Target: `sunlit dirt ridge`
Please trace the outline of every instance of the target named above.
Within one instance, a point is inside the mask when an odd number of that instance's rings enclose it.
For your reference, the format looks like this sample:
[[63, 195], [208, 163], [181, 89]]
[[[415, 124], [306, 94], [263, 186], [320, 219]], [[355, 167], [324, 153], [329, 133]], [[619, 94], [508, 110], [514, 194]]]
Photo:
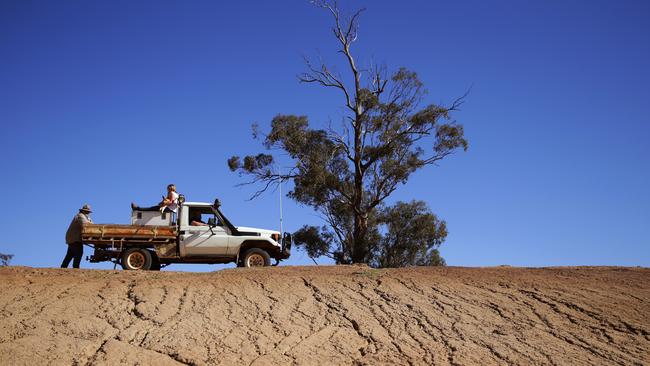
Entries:
[[486, 365], [497, 364], [542, 365], [650, 365], [650, 270], [639, 268], [591, 267], [527, 269], [506, 267], [488, 268], [421, 268], [377, 270], [362, 266], [284, 267], [227, 270], [210, 273], [143, 272], [43, 269], [16, 267], [0, 268], [0, 364], [14, 365], [56, 364], [67, 365], [184, 365], [349, 364]]

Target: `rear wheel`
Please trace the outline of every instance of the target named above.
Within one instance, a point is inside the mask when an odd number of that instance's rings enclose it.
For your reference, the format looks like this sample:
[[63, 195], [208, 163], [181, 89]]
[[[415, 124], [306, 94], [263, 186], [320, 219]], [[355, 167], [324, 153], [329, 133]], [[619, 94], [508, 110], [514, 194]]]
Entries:
[[151, 269], [152, 263], [152, 255], [148, 250], [139, 248], [131, 248], [126, 250], [122, 256], [121, 264], [124, 270], [147, 270]]
[[271, 259], [269, 254], [265, 250], [258, 248], [253, 248], [246, 251], [243, 256], [241, 264], [242, 267], [256, 267], [271, 266]]

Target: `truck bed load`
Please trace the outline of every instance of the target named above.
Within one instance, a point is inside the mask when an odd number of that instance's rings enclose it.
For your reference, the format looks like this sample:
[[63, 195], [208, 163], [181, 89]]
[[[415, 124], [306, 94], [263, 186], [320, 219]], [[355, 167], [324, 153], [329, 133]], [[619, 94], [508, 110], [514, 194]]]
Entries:
[[147, 243], [154, 244], [175, 242], [178, 234], [176, 226], [156, 226], [134, 225], [106, 224], [84, 224], [82, 230], [82, 240], [86, 243], [98, 245], [113, 245], [118, 244], [123, 241], [127, 241], [131, 243]]

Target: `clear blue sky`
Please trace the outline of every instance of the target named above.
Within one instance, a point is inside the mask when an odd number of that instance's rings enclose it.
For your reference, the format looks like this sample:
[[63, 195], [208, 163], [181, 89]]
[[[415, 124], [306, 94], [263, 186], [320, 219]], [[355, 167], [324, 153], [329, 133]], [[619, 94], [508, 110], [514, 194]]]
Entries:
[[[0, 191], [4, 208], [0, 216], [0, 252], [15, 254], [13, 265], [58, 266], [65, 253], [64, 233], [71, 219], [84, 202], [93, 205], [96, 223], [128, 223], [130, 201], [154, 205], [171, 181], [191, 200], [208, 201], [221, 197], [225, 213], [238, 225], [278, 229], [278, 194], [269, 194], [255, 201], [246, 201], [254, 188], [234, 186], [243, 180], [227, 170], [226, 159], [232, 155], [258, 152], [261, 144], [251, 139], [250, 124], [257, 121], [264, 129], [276, 113], [308, 115], [316, 127], [341, 117], [341, 99], [334, 91], [297, 83], [296, 75], [304, 70], [302, 55], [322, 54], [327, 61], [338, 62], [327, 14], [303, 1], [1, 1], [0, 6]], [[447, 223], [450, 233], [441, 250], [448, 263], [457, 266], [650, 265], [650, 1], [478, 1], [468, 1], [345, 1], [345, 9], [366, 6], [355, 51], [362, 66], [377, 60], [392, 69], [404, 66], [417, 72], [429, 90], [428, 102], [448, 102], [474, 86], [462, 111], [454, 116], [464, 125], [471, 149], [417, 173], [390, 200], [423, 199]], [[305, 224], [320, 223], [312, 211], [285, 198], [285, 228], [292, 231]], [[173, 265], [174, 270], [212, 270], [221, 266]], [[296, 253], [286, 264], [311, 264], [304, 253]], [[84, 262], [86, 268], [109, 268]]]

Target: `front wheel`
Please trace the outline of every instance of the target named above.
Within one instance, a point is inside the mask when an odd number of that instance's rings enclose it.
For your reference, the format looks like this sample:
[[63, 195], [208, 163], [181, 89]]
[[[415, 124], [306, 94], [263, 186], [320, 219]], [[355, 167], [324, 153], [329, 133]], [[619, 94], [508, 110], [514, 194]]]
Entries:
[[139, 248], [131, 248], [126, 250], [122, 256], [121, 264], [124, 270], [147, 270], [151, 269], [152, 263], [152, 255], [148, 250]]
[[269, 254], [265, 250], [258, 248], [252, 248], [245, 252], [241, 261], [241, 267], [245, 267], [249, 268], [252, 267], [256, 267], [271, 266], [271, 259]]

